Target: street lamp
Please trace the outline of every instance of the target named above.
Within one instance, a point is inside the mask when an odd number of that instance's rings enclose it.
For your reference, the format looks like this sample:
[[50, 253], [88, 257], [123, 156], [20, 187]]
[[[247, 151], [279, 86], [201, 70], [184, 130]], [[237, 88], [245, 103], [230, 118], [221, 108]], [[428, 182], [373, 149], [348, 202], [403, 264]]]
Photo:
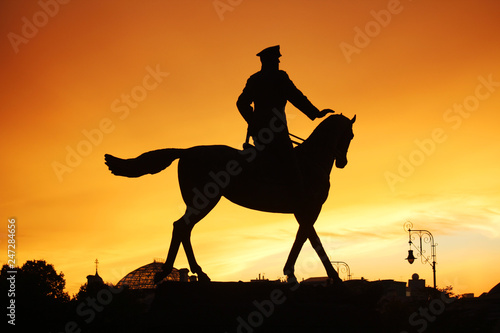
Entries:
[[331, 262], [336, 269], [338, 274], [340, 275], [340, 273], [346, 273], [349, 281], [350, 280], [351, 280], [350, 268], [346, 262], [342, 261], [331, 261]]
[[[434, 289], [436, 289], [436, 249], [437, 243], [435, 245], [433, 235], [429, 231], [425, 230], [413, 230], [413, 224], [409, 221], [404, 224], [404, 228], [409, 234], [409, 246], [408, 257], [404, 260], [407, 260], [411, 265], [416, 259], [413, 254], [412, 245], [418, 251], [417, 255], [420, 256], [422, 263], [427, 263], [431, 265], [433, 272], [433, 277]], [[424, 255], [426, 251], [423, 249], [422, 242], [430, 244], [431, 250], [431, 255], [429, 256]], [[417, 235], [419, 238], [419, 248], [413, 242], [416, 238]]]
[[404, 260], [409, 260], [407, 261], [411, 264], [413, 264], [414, 260], [416, 259], [413, 254], [413, 250], [410, 249], [408, 252], [408, 257]]

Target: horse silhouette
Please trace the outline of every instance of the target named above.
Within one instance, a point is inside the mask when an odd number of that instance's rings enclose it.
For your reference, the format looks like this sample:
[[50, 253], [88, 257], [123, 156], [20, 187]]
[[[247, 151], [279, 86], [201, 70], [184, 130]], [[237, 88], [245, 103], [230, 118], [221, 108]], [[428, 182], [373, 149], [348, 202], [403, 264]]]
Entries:
[[158, 283], [172, 271], [175, 259], [182, 242], [192, 273], [197, 274], [199, 281], [211, 281], [196, 261], [192, 247], [190, 237], [194, 225], [205, 217], [223, 197], [238, 205], [251, 209], [269, 212], [294, 214], [299, 226], [296, 237], [283, 270], [289, 281], [297, 281], [294, 272], [295, 262], [304, 243], [308, 238], [320, 258], [329, 277], [336, 282], [340, 280], [327, 255], [313, 226], [328, 196], [330, 185], [329, 179], [332, 167], [343, 168], [347, 163], [347, 152], [353, 136], [352, 126], [356, 118], [349, 119], [343, 115], [335, 114], [323, 120], [303, 143], [295, 147], [294, 152], [300, 171], [299, 180], [287, 183], [271, 174], [266, 173], [266, 162], [259, 159], [259, 146], [238, 150], [224, 145], [198, 146], [185, 149], [162, 149], [148, 152], [131, 159], [122, 159], [106, 154], [105, 162], [114, 175], [129, 177], [139, 177], [146, 174], [155, 174], [167, 168], [174, 160], [178, 159], [178, 177], [182, 197], [187, 207], [183, 217], [173, 223], [173, 232], [167, 258], [162, 271], [154, 278]]

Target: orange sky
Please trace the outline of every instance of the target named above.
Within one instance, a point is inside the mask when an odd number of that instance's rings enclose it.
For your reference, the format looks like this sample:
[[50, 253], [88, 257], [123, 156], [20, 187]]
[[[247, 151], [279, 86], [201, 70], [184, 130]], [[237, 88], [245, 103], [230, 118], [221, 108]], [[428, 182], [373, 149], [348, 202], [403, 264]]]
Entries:
[[[0, 206], [2, 219], [17, 218], [17, 263], [43, 258], [65, 273], [69, 293], [75, 293], [93, 270], [95, 257], [100, 261], [99, 271], [104, 280], [114, 283], [131, 270], [166, 255], [173, 223], [185, 211], [177, 183], [176, 163], [161, 174], [135, 179], [113, 177], [102, 162], [105, 152], [128, 158], [156, 148], [219, 144], [241, 147], [247, 129], [234, 104], [248, 77], [261, 68], [256, 53], [267, 46], [281, 44], [281, 67], [318, 108], [331, 108], [357, 120], [346, 168], [332, 170], [332, 191], [315, 226], [331, 258], [348, 262], [354, 278], [407, 280], [416, 271], [432, 285], [431, 267], [418, 262], [410, 266], [405, 260], [409, 244], [402, 224], [410, 219], [416, 229], [429, 229], [437, 241], [437, 286], [452, 285], [458, 293], [487, 291], [500, 281], [500, 185], [499, 168], [500, 44], [498, 40], [500, 7], [499, 1], [244, 1], [73, 1], [63, 4], [53, 0], [4, 2], [0, 3], [1, 55], [1, 181]], [[223, 200], [194, 230], [192, 238], [198, 261], [213, 281], [249, 280], [261, 273], [272, 279], [282, 277], [282, 269], [297, 229], [293, 216], [246, 210]], [[296, 265], [298, 278], [326, 275], [317, 257], [307, 243]], [[290, 131], [305, 138], [317, 124], [289, 105], [287, 109]], [[174, 266], [188, 267], [182, 250]], [[0, 231], [2, 248], [6, 249], [6, 228]], [[68, 150], [84, 152], [68, 159]], [[1, 263], [7, 263], [6, 251]]]

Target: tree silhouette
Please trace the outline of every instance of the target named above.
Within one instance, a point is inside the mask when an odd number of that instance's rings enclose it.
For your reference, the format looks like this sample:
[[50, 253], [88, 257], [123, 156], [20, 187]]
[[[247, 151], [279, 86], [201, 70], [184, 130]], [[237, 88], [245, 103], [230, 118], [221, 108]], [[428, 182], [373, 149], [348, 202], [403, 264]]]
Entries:
[[443, 293], [447, 296], [451, 298], [457, 296], [453, 291], [453, 286], [450, 285], [443, 288], [438, 288], [436, 289]]
[[[48, 331], [54, 323], [61, 321], [65, 314], [65, 309], [69, 299], [68, 294], [64, 291], [65, 281], [63, 272], [57, 273], [52, 264], [48, 264], [43, 260], [29, 260], [20, 268], [16, 268], [15, 281], [15, 296], [10, 298], [15, 300], [16, 310], [16, 328], [28, 329], [35, 328], [38, 332]], [[0, 280], [2, 290], [8, 290], [11, 282], [6, 279], [13, 274], [6, 272], [14, 270], [5, 265], [1, 269]]]
[[27, 261], [20, 270], [22, 281], [24, 285], [23, 287], [30, 295], [30, 297], [37, 298], [45, 298], [49, 300], [69, 301], [69, 296], [65, 291], [64, 293], [65, 283], [64, 275], [62, 272], [58, 274], [55, 270], [52, 264], [48, 264], [42, 260], [36, 260], [32, 261]]

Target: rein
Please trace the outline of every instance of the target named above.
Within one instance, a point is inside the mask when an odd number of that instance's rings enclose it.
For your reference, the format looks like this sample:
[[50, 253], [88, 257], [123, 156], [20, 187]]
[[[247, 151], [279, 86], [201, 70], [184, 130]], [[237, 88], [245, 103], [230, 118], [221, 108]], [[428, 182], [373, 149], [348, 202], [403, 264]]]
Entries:
[[290, 136], [297, 139], [301, 140], [303, 142], [299, 142], [292, 140], [291, 141], [291, 142], [297, 145], [298, 145], [305, 141], [305, 140], [291, 133], [289, 133], [289, 137]]
[[[292, 139], [291, 140], [292, 143], [298, 145], [299, 145], [306, 140], [293, 134], [289, 133], [289, 137], [290, 136], [297, 139], [302, 141], [303, 142], [298, 142]], [[244, 146], [249, 144], [250, 135], [248, 131], [247, 132], [246, 139], [244, 145]]]

